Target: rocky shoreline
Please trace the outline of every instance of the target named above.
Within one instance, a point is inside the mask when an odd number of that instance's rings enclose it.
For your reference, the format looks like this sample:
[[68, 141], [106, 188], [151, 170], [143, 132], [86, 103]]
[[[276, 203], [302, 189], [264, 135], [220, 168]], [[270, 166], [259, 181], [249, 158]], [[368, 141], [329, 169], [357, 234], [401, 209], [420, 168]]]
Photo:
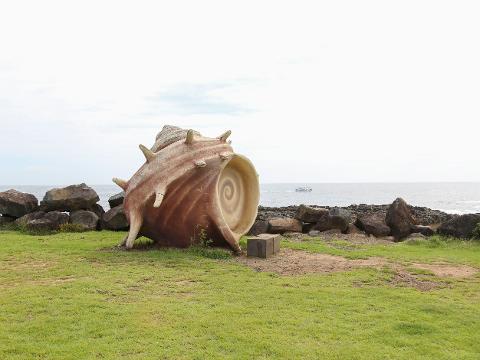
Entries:
[[280, 207], [266, 207], [260, 206], [255, 224], [250, 231], [249, 235], [258, 235], [262, 233], [277, 233], [281, 234], [294, 233], [302, 233], [317, 236], [325, 232], [331, 233], [355, 234], [362, 233], [369, 236], [381, 237], [396, 241], [401, 241], [410, 236], [431, 236], [437, 233], [441, 235], [468, 239], [480, 237], [480, 214], [455, 215], [425, 207], [411, 206], [399, 197], [391, 204], [377, 205], [357, 204], [344, 207], [335, 207], [312, 205], [308, 205]]
[[[456, 215], [449, 214], [438, 210], [435, 210], [425, 207], [412, 206], [408, 205], [413, 215], [421, 225], [426, 225], [439, 224], [447, 221], [453, 219]], [[269, 207], [259, 206], [257, 220], [268, 220], [277, 217], [281, 217], [294, 218], [299, 206], [295, 206], [282, 207]], [[344, 207], [337, 207], [350, 211], [355, 218], [359, 215], [369, 215], [374, 214], [385, 217], [389, 206], [388, 204], [380, 205], [355, 204]], [[334, 208], [329, 206], [309, 205], [307, 207], [316, 208], [322, 208], [329, 209]]]
[[[249, 236], [265, 233], [301, 233], [315, 236], [323, 232], [336, 233], [361, 233], [378, 237], [388, 237], [395, 241], [400, 241], [413, 234], [424, 236], [438, 234], [468, 239], [480, 236], [480, 214], [454, 215], [428, 208], [408, 205], [404, 200], [399, 198], [391, 204], [377, 205], [360, 204], [343, 207], [335, 207], [312, 205], [277, 207], [269, 207], [259, 206], [255, 223], [249, 232]], [[18, 228], [24, 228], [33, 232], [65, 230], [88, 231], [106, 229], [116, 231], [128, 230], [128, 223], [123, 208], [124, 193], [113, 194], [108, 200], [110, 209], [106, 210], [98, 203], [99, 199], [98, 194], [90, 187], [83, 183], [49, 190], [40, 202], [34, 195], [20, 192], [13, 189], [0, 193], [0, 226], [12, 223]]]

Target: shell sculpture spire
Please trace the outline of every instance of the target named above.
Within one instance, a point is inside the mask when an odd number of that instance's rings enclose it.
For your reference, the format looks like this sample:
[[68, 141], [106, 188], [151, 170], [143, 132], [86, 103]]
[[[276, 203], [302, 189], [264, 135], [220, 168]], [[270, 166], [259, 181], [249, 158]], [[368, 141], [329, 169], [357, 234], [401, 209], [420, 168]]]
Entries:
[[122, 243], [127, 249], [131, 248], [136, 238], [143, 235], [164, 246], [185, 247], [210, 239], [214, 245], [228, 245], [236, 252], [240, 251], [239, 240], [250, 228], [255, 220], [259, 201], [259, 189], [258, 176], [252, 163], [245, 157], [234, 153], [231, 144], [227, 140], [232, 132], [228, 131], [216, 138], [204, 137], [194, 130], [186, 130], [173, 126], [166, 125], [157, 136], [155, 144], [149, 149], [143, 145], [139, 146], [145, 157], [146, 161], [128, 182], [114, 177], [113, 181], [125, 191], [124, 209], [131, 229]]

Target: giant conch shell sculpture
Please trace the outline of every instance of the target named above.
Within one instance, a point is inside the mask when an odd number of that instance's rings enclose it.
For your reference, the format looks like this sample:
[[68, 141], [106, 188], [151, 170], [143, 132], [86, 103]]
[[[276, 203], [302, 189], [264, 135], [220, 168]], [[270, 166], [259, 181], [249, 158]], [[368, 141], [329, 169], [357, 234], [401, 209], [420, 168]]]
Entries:
[[231, 135], [230, 130], [216, 138], [203, 137], [198, 132], [167, 125], [156, 137], [156, 141], [151, 149], [140, 145], [146, 161], [128, 182], [114, 177], [113, 181], [125, 191], [124, 209], [131, 228], [122, 244], [128, 249], [132, 247], [136, 237], [145, 236], [162, 245], [178, 247], [185, 247], [209, 239], [215, 245], [227, 244], [235, 251], [240, 251], [239, 240], [251, 227], [256, 218], [259, 199], [259, 189], [258, 176], [252, 163], [245, 157], [234, 153], [230, 143], [226, 139]]

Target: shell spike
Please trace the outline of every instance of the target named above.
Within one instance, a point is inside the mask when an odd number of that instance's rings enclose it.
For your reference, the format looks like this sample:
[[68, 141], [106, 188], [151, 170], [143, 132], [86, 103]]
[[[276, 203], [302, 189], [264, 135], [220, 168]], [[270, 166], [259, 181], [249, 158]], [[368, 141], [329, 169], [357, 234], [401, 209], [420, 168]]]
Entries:
[[186, 138], [185, 143], [188, 145], [192, 144], [194, 141], [194, 130], [190, 129], [191, 130], [188, 130]]
[[139, 147], [140, 149], [143, 153], [145, 157], [147, 162], [149, 162], [153, 160], [155, 156], [155, 153], [151, 151], [151, 150], [144, 146], [145, 145], [140, 144]]
[[223, 152], [219, 154], [220, 157], [222, 161], [229, 160], [233, 155], [233, 153], [229, 152]]
[[118, 178], [114, 178], [111, 180], [121, 188], [124, 190], [126, 190], [128, 184], [127, 181], [126, 181]]
[[202, 168], [206, 166], [207, 165], [205, 161], [203, 160], [198, 160], [194, 162], [194, 165], [198, 168]]
[[227, 131], [218, 137], [219, 140], [223, 142], [227, 142], [226, 141], [231, 134], [232, 133], [231, 130], [229, 130]]

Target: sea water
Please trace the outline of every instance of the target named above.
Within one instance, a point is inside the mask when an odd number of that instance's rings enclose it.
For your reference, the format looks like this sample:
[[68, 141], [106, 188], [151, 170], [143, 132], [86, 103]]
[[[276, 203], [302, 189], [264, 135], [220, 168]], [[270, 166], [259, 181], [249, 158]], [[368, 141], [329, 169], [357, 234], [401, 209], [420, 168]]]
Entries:
[[[467, 213], [480, 213], [480, 183], [471, 183], [307, 183], [297, 184], [289, 183], [261, 184], [260, 204], [264, 206], [273, 206], [278, 207], [283, 206], [303, 204], [331, 206], [347, 206], [351, 204], [388, 204], [398, 197], [403, 197], [410, 205], [423, 206], [447, 212], [460, 214]], [[0, 192], [12, 188], [33, 194], [41, 201], [46, 191], [55, 187], [63, 187], [59, 185], [0, 185]], [[119, 192], [119, 188], [115, 184], [110, 185], [89, 185], [97, 191], [100, 198], [100, 204], [108, 210], [108, 198]], [[312, 187], [312, 192], [297, 192], [295, 188], [306, 186]]]

